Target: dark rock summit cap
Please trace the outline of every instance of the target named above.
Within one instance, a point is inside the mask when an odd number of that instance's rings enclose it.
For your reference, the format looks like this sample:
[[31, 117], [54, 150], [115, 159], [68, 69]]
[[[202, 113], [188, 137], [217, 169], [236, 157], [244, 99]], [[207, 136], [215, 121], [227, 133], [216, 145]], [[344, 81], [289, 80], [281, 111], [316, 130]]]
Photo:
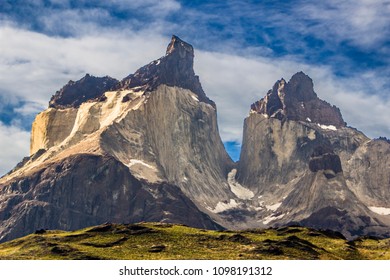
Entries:
[[169, 55], [173, 53], [178, 52], [179, 53], [181, 57], [185, 57], [187, 55], [194, 57], [194, 51], [193, 46], [183, 41], [178, 37], [176, 35], [172, 35], [172, 37], [171, 41], [168, 46], [166, 51], [166, 55]]
[[265, 114], [270, 117], [282, 120], [289, 120], [310, 122], [323, 125], [333, 125], [337, 127], [342, 127], [346, 125], [343, 119], [339, 108], [331, 105], [325, 101], [318, 98], [317, 94], [315, 93], [312, 79], [302, 72], [295, 73], [287, 84], [284, 78], [276, 82], [271, 90], [269, 90], [265, 97], [251, 105], [251, 110], [261, 114]]
[[182, 40], [174, 34], [166, 50], [166, 55], [140, 68], [135, 73], [128, 76], [122, 80], [119, 86], [120, 89], [128, 89], [138, 87], [143, 90], [150, 91], [156, 89], [159, 85], [164, 84], [170, 86], [175, 86], [190, 90], [197, 95], [200, 101], [207, 103], [215, 107], [215, 103], [208, 98], [204, 92], [198, 77], [195, 73], [193, 68], [194, 56], [194, 50], [192, 46]]
[[104, 92], [108, 91], [114, 87], [119, 81], [115, 79], [108, 76], [104, 77], [95, 77], [87, 74], [82, 78], [76, 82], [70, 81], [61, 89], [54, 94], [51, 98], [49, 103], [49, 107], [54, 108], [62, 108], [73, 107], [77, 108], [84, 102], [92, 99], [99, 98]]

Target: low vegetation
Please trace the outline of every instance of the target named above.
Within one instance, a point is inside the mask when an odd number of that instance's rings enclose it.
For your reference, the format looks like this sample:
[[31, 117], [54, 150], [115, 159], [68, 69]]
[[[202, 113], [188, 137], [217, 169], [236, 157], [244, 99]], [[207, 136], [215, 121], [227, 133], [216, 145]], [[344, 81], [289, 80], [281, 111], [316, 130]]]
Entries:
[[342, 259], [390, 259], [390, 239], [360, 238], [353, 241], [348, 241], [340, 234], [329, 231], [322, 231], [299, 227], [288, 227], [276, 229], [237, 231], [212, 231], [192, 228], [181, 225], [157, 223], [140, 223], [131, 225], [115, 224], [105, 224], [72, 232], [40, 230], [33, 234], [0, 245], [0, 259], [129, 259], [133, 260], [142, 259], [232, 259], [236, 260], [253, 259], [329, 259], [333, 260]]

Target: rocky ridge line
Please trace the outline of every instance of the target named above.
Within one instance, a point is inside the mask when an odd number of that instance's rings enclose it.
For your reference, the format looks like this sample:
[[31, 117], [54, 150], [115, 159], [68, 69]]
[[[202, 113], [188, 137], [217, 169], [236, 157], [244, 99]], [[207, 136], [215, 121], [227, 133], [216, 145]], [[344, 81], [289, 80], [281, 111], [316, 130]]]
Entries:
[[215, 108], [215, 103], [208, 98], [204, 92], [198, 77], [194, 72], [193, 68], [194, 56], [194, 49], [191, 45], [183, 41], [177, 36], [173, 35], [171, 41], [168, 46], [166, 51], [166, 55], [142, 67], [132, 74], [123, 79], [118, 85], [118, 89], [123, 89], [138, 88], [145, 91], [154, 91], [159, 85], [164, 84], [170, 86], [176, 86], [190, 90], [197, 95], [200, 101], [210, 104]]
[[215, 109], [215, 103], [207, 97], [202, 88], [199, 78], [195, 73], [193, 69], [194, 55], [194, 49], [191, 45], [183, 41], [177, 36], [173, 35], [164, 56], [140, 68], [133, 74], [129, 75], [120, 81], [110, 77], [95, 77], [88, 74], [84, 77], [76, 82], [70, 81], [61, 89], [54, 94], [49, 103], [49, 107], [54, 108], [67, 108], [71, 107], [78, 108], [83, 102], [94, 100], [105, 101], [104, 92], [111, 90], [120, 90], [133, 89], [137, 91], [150, 92], [156, 90], [159, 85], [175, 86], [190, 90], [197, 95], [199, 101], [212, 105]]
[[283, 79], [276, 82], [271, 90], [269, 90], [265, 97], [251, 105], [251, 110], [260, 114], [264, 114], [270, 117], [279, 119], [280, 120], [292, 120], [317, 123], [323, 125], [332, 125], [336, 127], [344, 127], [346, 124], [343, 119], [339, 109], [335, 106], [332, 106], [328, 103], [318, 98], [313, 88], [313, 82], [310, 77], [302, 72], [298, 72], [287, 82]]
[[119, 81], [115, 79], [108, 76], [102, 77], [96, 77], [86, 74], [83, 78], [75, 82], [74, 81], [70, 81], [62, 88], [54, 94], [51, 98], [49, 102], [49, 108], [55, 108], [60, 109], [72, 107], [77, 108], [83, 103], [89, 100], [103, 98], [104, 101], [104, 92], [108, 91], [118, 84]]

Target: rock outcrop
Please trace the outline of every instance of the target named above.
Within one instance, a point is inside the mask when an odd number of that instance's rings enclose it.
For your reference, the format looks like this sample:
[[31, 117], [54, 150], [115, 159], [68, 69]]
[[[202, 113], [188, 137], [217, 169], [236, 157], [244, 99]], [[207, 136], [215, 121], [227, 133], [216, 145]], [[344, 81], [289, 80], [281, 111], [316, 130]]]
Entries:
[[347, 162], [345, 170], [347, 183], [360, 200], [364, 202], [368, 207], [374, 211], [390, 214], [390, 209], [386, 210], [390, 204], [390, 143], [385, 139], [374, 139], [366, 142], [357, 148], [355, 152]]
[[97, 99], [102, 97], [102, 101], [104, 100], [103, 93], [109, 90], [118, 84], [118, 80], [112, 78], [107, 76], [105, 77], [96, 77], [86, 74], [86, 76], [76, 82], [70, 81], [61, 89], [54, 94], [51, 99], [49, 103], [49, 107], [54, 108], [67, 108], [71, 107], [78, 108], [82, 103], [93, 99]]
[[121, 81], [118, 87], [123, 89], [134, 88], [138, 90], [151, 91], [155, 90], [159, 85], [164, 84], [170, 86], [175, 86], [189, 90], [196, 94], [199, 101], [207, 103], [211, 105], [215, 108], [215, 103], [208, 98], [204, 92], [200, 83], [199, 77], [195, 75], [193, 68], [194, 52], [193, 47], [176, 36], [173, 36], [171, 41], [167, 48], [165, 56], [160, 58], [141, 68], [134, 73], [128, 76]]
[[302, 72], [299, 72], [292, 76], [292, 77], [288, 83], [283, 79], [277, 81], [273, 87], [262, 100], [252, 103], [251, 110], [261, 114], [265, 114], [271, 117], [277, 118], [284, 121], [285, 119], [299, 121], [311, 122], [324, 125], [332, 125], [338, 127], [343, 127], [345, 124], [339, 109], [318, 98], [316, 93], [314, 92], [312, 79]]

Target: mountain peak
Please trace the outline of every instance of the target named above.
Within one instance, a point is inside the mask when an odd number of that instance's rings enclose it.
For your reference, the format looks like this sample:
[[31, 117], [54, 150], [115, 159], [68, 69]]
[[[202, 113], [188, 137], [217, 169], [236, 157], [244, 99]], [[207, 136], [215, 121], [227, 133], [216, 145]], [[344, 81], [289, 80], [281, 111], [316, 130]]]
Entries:
[[251, 105], [251, 111], [256, 113], [268, 115], [269, 117], [284, 120], [288, 119], [298, 121], [311, 122], [323, 125], [332, 125], [338, 127], [342, 127], [346, 125], [338, 108], [318, 98], [318, 97], [314, 90], [314, 85], [312, 79], [307, 75], [301, 71], [293, 75], [287, 84], [283, 78], [275, 83], [271, 91], [270, 89], [265, 97]]
[[314, 85], [312, 79], [307, 75], [301, 71], [293, 75], [288, 83], [288, 89], [287, 91], [289, 94], [287, 98], [296, 99], [293, 101], [303, 102], [312, 100], [317, 98], [317, 94], [314, 91]]
[[171, 41], [168, 46], [166, 51], [166, 55], [169, 55], [174, 53], [177, 52], [181, 53], [183, 55], [189, 55], [193, 57], [194, 55], [194, 51], [192, 45], [189, 44], [180, 39], [178, 36], [174, 35], [172, 35]]
[[142, 67], [132, 74], [123, 79], [119, 85], [120, 89], [140, 88], [146, 91], [154, 91], [159, 85], [164, 84], [170, 86], [175, 86], [190, 90], [197, 95], [200, 101], [210, 104], [215, 108], [215, 103], [208, 98], [204, 92], [198, 77], [195, 73], [193, 68], [194, 58], [194, 50], [192, 46], [174, 35], [173, 35], [166, 51], [166, 55]]

